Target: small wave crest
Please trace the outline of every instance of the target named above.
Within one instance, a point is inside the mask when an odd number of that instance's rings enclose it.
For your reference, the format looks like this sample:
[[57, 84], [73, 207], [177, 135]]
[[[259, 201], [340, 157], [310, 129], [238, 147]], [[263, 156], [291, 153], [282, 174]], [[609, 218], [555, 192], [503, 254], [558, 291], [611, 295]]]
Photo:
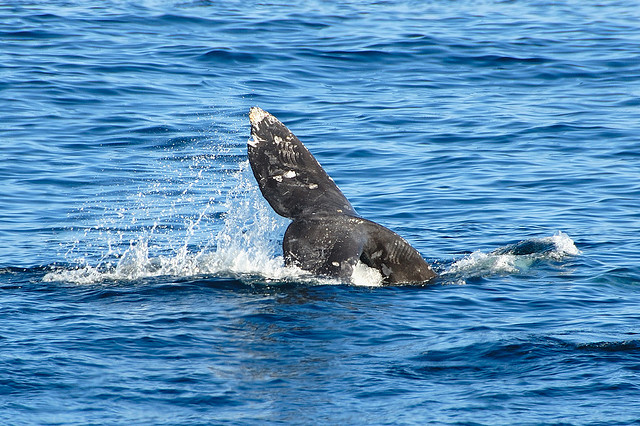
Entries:
[[496, 249], [488, 253], [476, 251], [452, 263], [441, 275], [446, 279], [452, 279], [458, 282], [464, 282], [466, 278], [487, 276], [489, 275], [519, 273], [526, 271], [537, 261], [558, 261], [570, 256], [581, 254], [573, 240], [565, 233], [558, 231], [552, 236], [548, 237], [528, 239]]

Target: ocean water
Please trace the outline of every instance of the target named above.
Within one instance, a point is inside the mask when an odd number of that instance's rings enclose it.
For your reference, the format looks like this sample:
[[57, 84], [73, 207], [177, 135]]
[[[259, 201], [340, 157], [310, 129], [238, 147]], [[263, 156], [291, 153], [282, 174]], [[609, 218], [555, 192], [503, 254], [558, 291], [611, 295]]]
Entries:
[[[400, 1], [145, 1], [8, 1], [0, 7], [0, 424], [117, 424], [628, 424], [640, 421], [640, 13], [636, 1]], [[361, 215], [389, 227], [410, 241], [442, 276], [430, 286], [383, 286], [363, 276], [349, 284], [318, 278], [283, 266], [281, 240], [288, 221], [275, 215], [258, 191], [247, 162], [248, 111], [255, 104], [276, 115], [307, 145]]]

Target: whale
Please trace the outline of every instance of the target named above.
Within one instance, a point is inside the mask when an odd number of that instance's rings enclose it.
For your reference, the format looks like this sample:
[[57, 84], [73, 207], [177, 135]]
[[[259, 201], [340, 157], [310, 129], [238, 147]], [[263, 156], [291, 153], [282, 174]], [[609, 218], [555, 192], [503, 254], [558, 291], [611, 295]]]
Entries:
[[292, 220], [285, 232], [282, 243], [285, 266], [295, 266], [316, 276], [334, 278], [347, 283], [352, 282], [354, 271], [362, 265], [374, 269], [380, 274], [383, 284], [425, 284], [434, 280], [437, 275], [417, 250], [396, 233], [377, 223], [361, 217], [316, 159], [297, 137], [279, 120], [271, 114], [258, 107], [252, 107], [249, 113], [251, 136], [247, 143], [249, 163], [262, 195], [277, 214]]

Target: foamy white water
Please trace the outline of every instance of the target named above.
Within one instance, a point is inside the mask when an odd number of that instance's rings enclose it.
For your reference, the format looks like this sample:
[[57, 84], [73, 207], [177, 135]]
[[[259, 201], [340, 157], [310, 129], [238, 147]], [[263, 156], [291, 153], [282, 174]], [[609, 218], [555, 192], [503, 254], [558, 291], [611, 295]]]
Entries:
[[581, 254], [573, 240], [565, 233], [558, 231], [553, 236], [526, 240], [516, 244], [503, 247], [488, 253], [476, 251], [454, 262], [447, 270], [441, 274], [445, 277], [452, 277], [462, 281], [466, 278], [503, 274], [519, 273], [527, 271], [535, 261], [546, 261], [561, 260], [567, 257]]

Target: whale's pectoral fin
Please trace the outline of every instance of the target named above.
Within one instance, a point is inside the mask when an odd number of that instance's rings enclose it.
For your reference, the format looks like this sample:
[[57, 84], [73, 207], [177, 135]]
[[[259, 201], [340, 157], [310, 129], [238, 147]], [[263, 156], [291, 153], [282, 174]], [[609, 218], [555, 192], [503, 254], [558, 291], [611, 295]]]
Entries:
[[292, 132], [274, 116], [256, 106], [250, 110], [251, 132], [252, 139], [248, 143], [248, 154], [253, 173], [264, 197], [279, 215], [292, 219], [313, 214], [335, 215], [340, 214], [356, 214], [350, 203], [308, 150]]
[[285, 233], [283, 244], [283, 251], [286, 264], [295, 266], [318, 275], [340, 278], [346, 282], [350, 281], [354, 267], [361, 257], [366, 240], [365, 236], [354, 227], [344, 226], [349, 219], [344, 217], [337, 217], [320, 220], [296, 220], [290, 224]]
[[376, 223], [361, 218], [368, 237], [360, 258], [367, 266], [377, 269], [382, 275], [385, 283], [389, 284], [400, 283], [423, 283], [433, 279], [437, 275], [416, 249], [401, 237], [392, 231]]

